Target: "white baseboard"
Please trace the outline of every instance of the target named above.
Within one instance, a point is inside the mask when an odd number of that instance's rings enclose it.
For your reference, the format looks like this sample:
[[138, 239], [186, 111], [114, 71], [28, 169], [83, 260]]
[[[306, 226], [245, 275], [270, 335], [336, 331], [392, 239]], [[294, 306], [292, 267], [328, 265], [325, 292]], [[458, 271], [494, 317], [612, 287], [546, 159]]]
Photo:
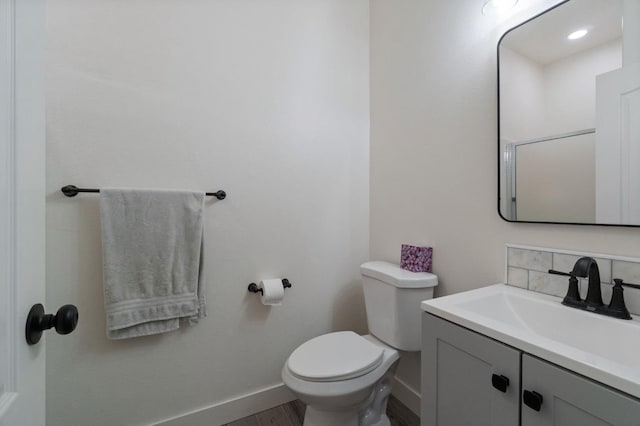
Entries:
[[[203, 426], [222, 425], [294, 400], [295, 397], [282, 383], [274, 385], [248, 394], [233, 398], [188, 412], [152, 424], [152, 426]], [[420, 416], [420, 410], [421, 398], [419, 393], [403, 381], [396, 377], [392, 390], [392, 394], [418, 416]]]
[[407, 384], [407, 383], [396, 377], [392, 389], [392, 395], [394, 396], [414, 413], [418, 416], [420, 416], [421, 406], [421, 397], [420, 393]]
[[239, 419], [286, 403], [295, 399], [294, 395], [285, 387], [283, 383], [258, 390], [248, 394], [240, 396], [173, 417], [153, 424], [153, 426], [205, 426], [220, 425], [234, 421]]

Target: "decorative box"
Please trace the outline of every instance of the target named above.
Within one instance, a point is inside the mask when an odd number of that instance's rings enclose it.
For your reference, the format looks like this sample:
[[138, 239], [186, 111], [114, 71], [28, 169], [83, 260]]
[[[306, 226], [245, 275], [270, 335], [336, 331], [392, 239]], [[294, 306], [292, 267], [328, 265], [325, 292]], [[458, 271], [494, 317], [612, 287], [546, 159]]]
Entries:
[[415, 245], [402, 244], [401, 249], [401, 261], [400, 265], [402, 269], [414, 272], [432, 272], [432, 257], [433, 251], [432, 247], [414, 246]]

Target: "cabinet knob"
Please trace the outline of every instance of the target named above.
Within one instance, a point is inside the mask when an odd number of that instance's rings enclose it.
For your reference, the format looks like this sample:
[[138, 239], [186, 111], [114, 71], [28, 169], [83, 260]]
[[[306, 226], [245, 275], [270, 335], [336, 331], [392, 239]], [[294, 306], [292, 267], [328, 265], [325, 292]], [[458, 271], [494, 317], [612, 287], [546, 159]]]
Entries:
[[509, 385], [509, 380], [506, 376], [502, 375], [493, 374], [492, 377], [492, 386], [496, 389], [504, 393], [506, 393], [507, 389]]
[[543, 400], [542, 395], [534, 391], [525, 390], [523, 393], [523, 401], [525, 405], [536, 411], [540, 411]]

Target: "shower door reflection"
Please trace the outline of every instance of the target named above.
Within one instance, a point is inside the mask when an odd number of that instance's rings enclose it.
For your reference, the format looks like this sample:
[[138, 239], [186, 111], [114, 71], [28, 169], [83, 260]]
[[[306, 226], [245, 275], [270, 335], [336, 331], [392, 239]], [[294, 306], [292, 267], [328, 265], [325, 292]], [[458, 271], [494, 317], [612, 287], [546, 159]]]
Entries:
[[596, 217], [595, 136], [595, 129], [587, 129], [567, 134], [555, 135], [533, 140], [515, 142], [506, 144], [507, 174], [507, 189], [510, 195], [509, 213], [515, 220], [541, 222], [557, 221], [561, 217], [563, 222], [576, 223], [593, 223]]

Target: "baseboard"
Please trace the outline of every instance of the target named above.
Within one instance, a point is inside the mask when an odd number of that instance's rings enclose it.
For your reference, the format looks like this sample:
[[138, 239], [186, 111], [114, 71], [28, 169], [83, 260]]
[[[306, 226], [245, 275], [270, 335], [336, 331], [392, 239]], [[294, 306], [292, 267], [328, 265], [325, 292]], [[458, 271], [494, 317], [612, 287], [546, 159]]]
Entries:
[[421, 405], [421, 394], [414, 389], [405, 382], [397, 377], [396, 376], [392, 390], [392, 395], [394, 396], [415, 414], [420, 417]]
[[239, 419], [286, 403], [295, 399], [294, 395], [285, 387], [282, 382], [273, 386], [261, 389], [251, 393], [230, 399], [167, 419], [161, 421], [153, 424], [152, 426], [203, 426], [222, 425]]
[[[248, 394], [233, 398], [172, 417], [152, 424], [152, 426], [209, 426], [226, 424], [234, 421], [294, 400], [295, 397], [282, 383], [258, 390]], [[421, 398], [419, 393], [402, 380], [396, 377], [392, 390], [392, 394], [418, 416], [420, 416], [420, 410]]]

